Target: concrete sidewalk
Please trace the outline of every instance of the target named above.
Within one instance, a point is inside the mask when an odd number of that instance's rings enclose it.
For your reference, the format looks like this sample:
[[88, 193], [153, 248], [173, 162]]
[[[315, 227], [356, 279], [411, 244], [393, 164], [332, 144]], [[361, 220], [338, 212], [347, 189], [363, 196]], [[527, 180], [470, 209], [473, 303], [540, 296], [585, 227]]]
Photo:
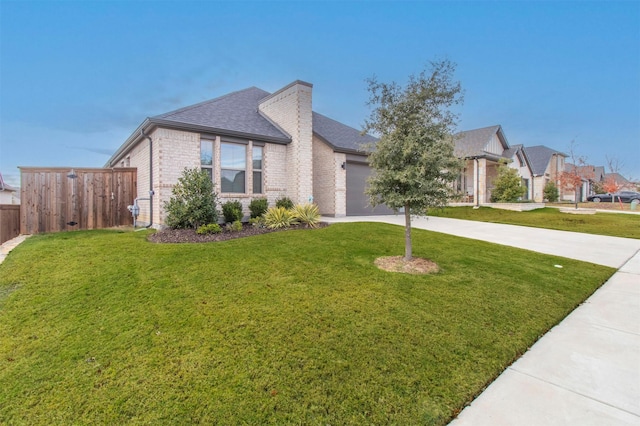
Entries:
[[7, 241], [0, 245], [0, 265], [9, 253], [11, 251], [31, 235], [20, 235]]
[[[599, 236], [515, 226], [430, 217], [413, 221], [413, 226], [419, 228], [512, 246], [619, 268], [617, 272], [583, 304], [533, 345], [531, 349], [507, 369], [451, 423], [452, 426], [605, 425], [640, 425], [640, 240]], [[327, 222], [368, 221], [404, 224], [404, 218], [399, 216], [369, 216], [371, 217], [325, 218]]]

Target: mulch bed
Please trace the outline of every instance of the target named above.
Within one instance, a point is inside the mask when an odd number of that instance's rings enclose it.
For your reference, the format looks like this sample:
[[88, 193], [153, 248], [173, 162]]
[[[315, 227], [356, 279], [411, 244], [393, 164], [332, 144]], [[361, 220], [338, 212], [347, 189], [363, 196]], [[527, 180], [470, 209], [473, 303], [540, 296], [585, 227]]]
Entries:
[[411, 261], [404, 260], [404, 256], [394, 256], [390, 257], [381, 257], [375, 260], [375, 264], [381, 269], [390, 272], [395, 272], [411, 274], [428, 274], [437, 273], [439, 269], [438, 265], [434, 262], [427, 259], [414, 257]]
[[[287, 229], [278, 229], [258, 228], [248, 224], [243, 224], [243, 229], [240, 231], [228, 231], [223, 227], [222, 233], [201, 235], [197, 234], [194, 229], [166, 229], [160, 230], [148, 236], [148, 240], [155, 243], [199, 243], [221, 241], [247, 237], [269, 233], [286, 231], [300, 229], [311, 229], [304, 226], [297, 225]], [[328, 226], [329, 224], [325, 222], [320, 222], [316, 229]]]

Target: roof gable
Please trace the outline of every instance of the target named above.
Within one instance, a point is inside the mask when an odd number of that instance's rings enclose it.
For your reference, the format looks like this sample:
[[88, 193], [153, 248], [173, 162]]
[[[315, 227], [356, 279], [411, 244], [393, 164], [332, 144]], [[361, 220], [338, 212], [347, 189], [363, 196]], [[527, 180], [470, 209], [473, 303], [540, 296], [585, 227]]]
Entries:
[[502, 153], [498, 154], [494, 153], [488, 151], [489, 145], [495, 136], [497, 136], [502, 146], [503, 150], [508, 149], [509, 145], [500, 125], [495, 125], [488, 127], [459, 132], [454, 136], [455, 146], [454, 151], [457, 156], [463, 158], [488, 156], [502, 156]]
[[312, 118], [313, 122], [313, 133], [318, 136], [335, 150], [360, 151], [361, 153], [364, 149], [363, 145], [370, 143], [375, 143], [379, 139], [367, 134], [363, 135], [360, 131], [318, 113], [313, 112]]
[[614, 180], [617, 184], [621, 185], [625, 185], [631, 183], [631, 182], [624, 177], [618, 173], [606, 173], [605, 175], [605, 179], [610, 179]]
[[240, 91], [235, 92], [204, 102], [152, 117], [151, 119], [157, 119], [178, 124], [209, 127], [213, 130], [224, 131], [273, 138], [290, 139], [290, 137], [257, 111], [260, 100], [271, 94], [254, 86]]
[[566, 157], [566, 155], [560, 152], [547, 147], [542, 145], [530, 147], [524, 147], [525, 152], [530, 161], [532, 170], [535, 175], [540, 176], [544, 174], [551, 159], [556, 154], [561, 156]]

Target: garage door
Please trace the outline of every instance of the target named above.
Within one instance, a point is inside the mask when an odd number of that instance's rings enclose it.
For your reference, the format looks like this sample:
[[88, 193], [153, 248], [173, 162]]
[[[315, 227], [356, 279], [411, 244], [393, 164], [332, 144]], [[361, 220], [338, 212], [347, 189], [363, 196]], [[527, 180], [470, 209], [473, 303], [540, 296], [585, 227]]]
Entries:
[[392, 210], [383, 205], [379, 205], [374, 208], [370, 206], [368, 196], [364, 193], [367, 179], [371, 173], [371, 169], [368, 165], [360, 163], [347, 162], [346, 169], [346, 213], [348, 216], [367, 215], [376, 215], [395, 214]]

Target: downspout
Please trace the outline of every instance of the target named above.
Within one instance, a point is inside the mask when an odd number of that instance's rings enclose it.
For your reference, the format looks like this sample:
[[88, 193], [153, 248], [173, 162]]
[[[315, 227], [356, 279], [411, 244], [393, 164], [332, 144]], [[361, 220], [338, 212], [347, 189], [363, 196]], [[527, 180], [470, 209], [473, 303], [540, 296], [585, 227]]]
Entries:
[[153, 223], [153, 197], [154, 193], [153, 188], [153, 142], [150, 136], [145, 133], [144, 129], [141, 129], [141, 136], [147, 138], [149, 142], [149, 190], [150, 212], [150, 217], [149, 224], [144, 228], [150, 228]]

